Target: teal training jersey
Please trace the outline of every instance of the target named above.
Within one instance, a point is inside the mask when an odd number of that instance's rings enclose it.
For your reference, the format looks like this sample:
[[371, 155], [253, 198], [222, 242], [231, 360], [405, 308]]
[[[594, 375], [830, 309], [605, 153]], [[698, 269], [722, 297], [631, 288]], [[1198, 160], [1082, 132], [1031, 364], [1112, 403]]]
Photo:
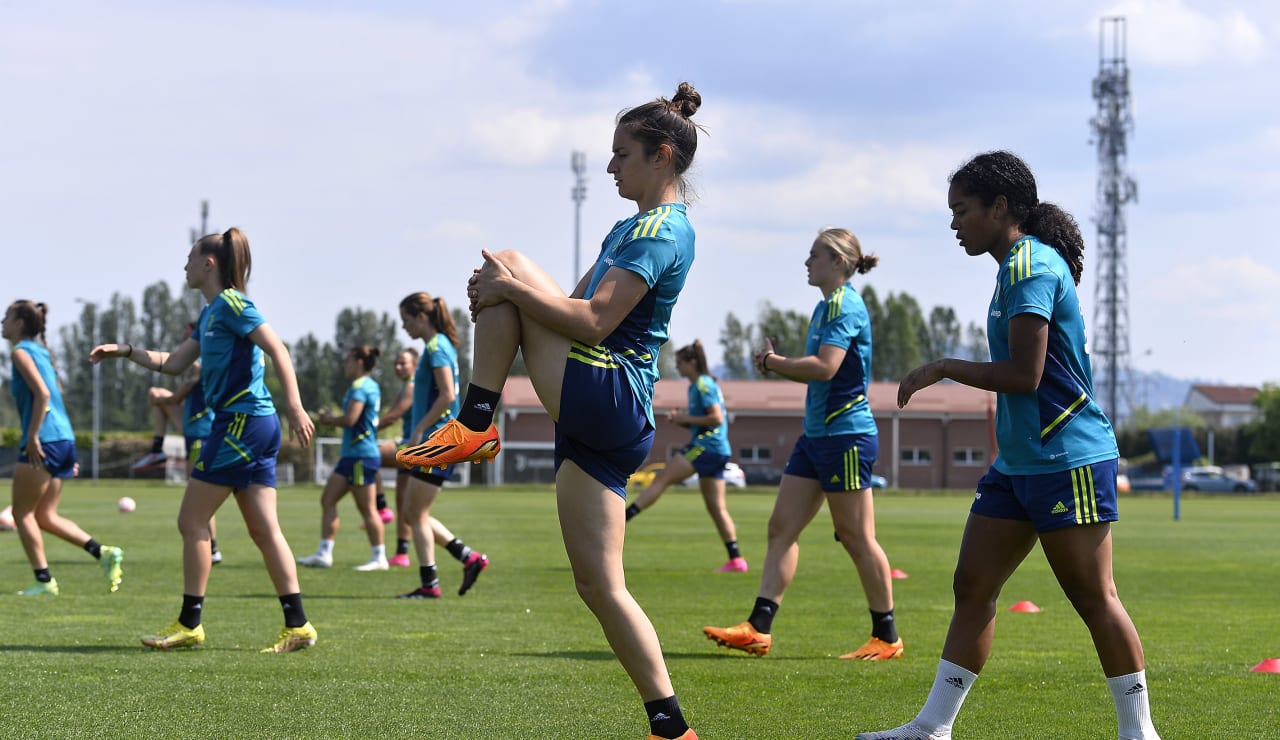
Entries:
[[372, 377], [366, 376], [352, 382], [344, 396], [343, 403], [343, 413], [347, 412], [354, 401], [364, 403], [363, 411], [354, 424], [343, 429], [342, 442], [340, 452], [341, 457], [363, 458], [378, 457], [380, 453], [378, 447], [377, 433], [381, 393], [379, 384]]
[[1049, 338], [1043, 373], [1035, 393], [998, 393], [996, 421], [998, 455], [992, 466], [1005, 475], [1036, 475], [1063, 471], [1119, 456], [1112, 426], [1094, 399], [1090, 363], [1087, 352], [1084, 320], [1068, 265], [1057, 250], [1033, 237], [1025, 237], [1015, 244], [999, 270], [986, 326], [992, 362], [1010, 360], [1008, 340], [1010, 320], [1026, 312], [1048, 320]]
[[708, 451], [727, 456], [731, 455], [731, 450], [727, 435], [728, 415], [720, 388], [713, 377], [709, 375], [702, 375], [689, 385], [688, 394], [688, 412], [690, 416], [704, 416], [712, 406], [719, 406], [721, 413], [721, 423], [714, 427], [691, 426], [692, 444], [699, 446]]
[[[57, 378], [48, 349], [42, 343], [29, 339], [23, 339], [14, 346], [15, 351], [22, 350], [31, 358], [40, 377], [50, 396], [48, 404], [42, 411], [44, 417], [38, 434], [39, 442], [74, 441], [74, 434], [65, 409]], [[33, 410], [33, 393], [21, 373], [14, 371], [11, 375], [11, 391], [20, 416], [21, 432], [19, 451], [25, 450], [28, 442], [28, 432]]]
[[604, 241], [583, 297], [591, 298], [610, 267], [618, 267], [636, 274], [645, 281], [650, 290], [600, 345], [607, 353], [574, 341], [569, 358], [593, 364], [619, 365], [627, 375], [633, 392], [644, 408], [649, 422], [653, 424], [652, 405], [653, 387], [658, 377], [657, 361], [660, 347], [667, 341], [670, 317], [695, 256], [695, 235], [683, 204], [665, 204], [617, 222]]
[[207, 405], [203, 388], [203, 378], [196, 381], [186, 397], [185, 402], [185, 414], [183, 428], [183, 435], [194, 439], [204, 439], [211, 433], [213, 412]]
[[207, 403], [216, 414], [241, 413], [251, 416], [268, 416], [276, 413], [272, 399], [264, 383], [265, 358], [258, 346], [248, 339], [248, 334], [266, 322], [251, 300], [235, 289], [227, 288], [202, 310], [196, 329], [199, 337], [204, 390]]
[[878, 431], [866, 395], [868, 381], [871, 377], [872, 343], [870, 320], [864, 301], [851, 284], [846, 283], [817, 304], [810, 321], [805, 350], [807, 355], [818, 355], [822, 345], [830, 345], [846, 350], [846, 355], [830, 381], [809, 381], [807, 385], [804, 432], [810, 439], [851, 434], [877, 435]]
[[[438, 367], [448, 367], [452, 374], [454, 387], [454, 400], [445, 413], [427, 425], [424, 437], [457, 416], [460, 408], [459, 383], [459, 372], [457, 354], [453, 344], [445, 334], [439, 333], [427, 342], [416, 370], [412, 412], [412, 429], [416, 427], [441, 393], [435, 381], [434, 369]], [[419, 439], [409, 441], [416, 444], [423, 439]]]

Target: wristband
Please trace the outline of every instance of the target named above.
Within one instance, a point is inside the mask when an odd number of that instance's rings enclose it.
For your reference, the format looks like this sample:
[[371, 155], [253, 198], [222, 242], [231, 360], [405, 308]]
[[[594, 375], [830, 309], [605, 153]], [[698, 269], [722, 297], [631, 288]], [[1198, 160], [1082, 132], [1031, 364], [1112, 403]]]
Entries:
[[131, 358], [134, 349], [132, 344], [131, 343], [127, 343], [128, 349], [128, 353], [124, 356], [127, 358]]

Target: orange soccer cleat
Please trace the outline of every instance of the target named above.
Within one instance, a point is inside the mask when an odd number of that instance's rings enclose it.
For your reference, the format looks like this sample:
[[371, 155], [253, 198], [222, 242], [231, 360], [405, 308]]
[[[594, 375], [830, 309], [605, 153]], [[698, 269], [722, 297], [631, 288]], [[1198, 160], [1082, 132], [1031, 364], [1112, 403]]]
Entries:
[[750, 622], [744, 622], [731, 627], [723, 628], [708, 626], [703, 628], [704, 635], [709, 639], [724, 647], [743, 651], [755, 656], [763, 656], [769, 652], [771, 645], [771, 635], [757, 632]]
[[842, 659], [873, 661], [879, 660], [900, 659], [904, 654], [904, 644], [901, 638], [893, 643], [888, 643], [872, 636], [869, 640], [855, 651], [839, 656]]
[[455, 419], [451, 419], [420, 444], [407, 447], [397, 452], [396, 459], [399, 464], [406, 467], [442, 468], [451, 464], [492, 460], [497, 454], [500, 448], [499, 436], [495, 426], [491, 425], [483, 432], [472, 431]]

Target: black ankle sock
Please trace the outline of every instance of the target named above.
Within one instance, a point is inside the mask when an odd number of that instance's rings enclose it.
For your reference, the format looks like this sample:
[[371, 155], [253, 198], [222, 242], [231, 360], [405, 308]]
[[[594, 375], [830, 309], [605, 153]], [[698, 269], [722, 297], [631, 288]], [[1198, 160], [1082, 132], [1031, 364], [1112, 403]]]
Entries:
[[438, 587], [439, 583], [436, 564], [430, 565], [421, 565], [419, 569], [420, 571], [420, 583], [425, 588]]
[[211, 539], [211, 553], [218, 553], [218, 548], [216, 539]]
[[284, 619], [286, 628], [295, 628], [303, 626], [307, 621], [300, 593], [294, 593], [278, 597], [282, 607], [284, 615]]
[[625, 508], [625, 515], [626, 521], [629, 521], [640, 513], [641, 513], [641, 509], [634, 503]]
[[456, 538], [446, 545], [447, 551], [460, 562], [464, 562], [474, 552], [461, 540]]
[[896, 642], [899, 638], [896, 627], [893, 610], [886, 612], [878, 612], [870, 609], [872, 620], [872, 636], [888, 643]]
[[650, 733], [661, 738], [678, 738], [690, 728], [683, 717], [676, 697], [674, 695], [667, 698], [643, 703], [650, 725]]
[[178, 618], [179, 623], [188, 629], [193, 629], [201, 624], [202, 620], [202, 610], [204, 597], [184, 594], [182, 609]]
[[34, 572], [36, 581], [42, 583], [47, 583], [52, 581], [50, 569], [46, 567], [47, 568], [35, 569]]
[[729, 559], [734, 559], [742, 557], [740, 549], [737, 541], [733, 540], [725, 543]]
[[162, 453], [164, 438], [162, 434], [161, 436], [153, 436], [152, 443], [151, 453]]
[[500, 391], [492, 391], [471, 383], [468, 388], [458, 416], [458, 421], [472, 431], [485, 431], [492, 422], [495, 410], [501, 395]]
[[770, 634], [773, 621], [779, 608], [779, 603], [758, 596], [748, 621], [756, 631], [765, 634]]
[[407, 555], [410, 543], [410, 540], [398, 538], [396, 542], [396, 555]]
[[376, 493], [376, 508], [380, 511], [384, 509], [388, 508], [387, 500], [384, 493]]
[[91, 537], [83, 546], [83, 549], [97, 559], [100, 559], [101, 555], [101, 544]]

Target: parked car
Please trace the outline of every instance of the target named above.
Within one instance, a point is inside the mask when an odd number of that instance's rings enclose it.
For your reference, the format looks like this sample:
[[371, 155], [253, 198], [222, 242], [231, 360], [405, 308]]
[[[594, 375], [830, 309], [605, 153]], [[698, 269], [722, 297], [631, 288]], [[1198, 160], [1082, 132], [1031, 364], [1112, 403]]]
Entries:
[[1181, 490], [1192, 492], [1198, 491], [1211, 492], [1253, 493], [1258, 491], [1257, 484], [1251, 480], [1246, 480], [1229, 477], [1219, 468], [1215, 466], [1206, 466], [1202, 467], [1192, 467], [1183, 469], [1181, 475]]
[[775, 486], [780, 483], [783, 473], [781, 468], [765, 465], [754, 465], [744, 469], [745, 480], [748, 485], [759, 486]]
[[[642, 489], [650, 485], [656, 477], [658, 473], [665, 469], [665, 462], [655, 462], [644, 466], [628, 478], [628, 489]], [[727, 485], [743, 489], [747, 484], [745, 474], [742, 468], [735, 463], [730, 462], [726, 464], [724, 477]], [[696, 472], [680, 483], [685, 486], [696, 486], [699, 479]]]

